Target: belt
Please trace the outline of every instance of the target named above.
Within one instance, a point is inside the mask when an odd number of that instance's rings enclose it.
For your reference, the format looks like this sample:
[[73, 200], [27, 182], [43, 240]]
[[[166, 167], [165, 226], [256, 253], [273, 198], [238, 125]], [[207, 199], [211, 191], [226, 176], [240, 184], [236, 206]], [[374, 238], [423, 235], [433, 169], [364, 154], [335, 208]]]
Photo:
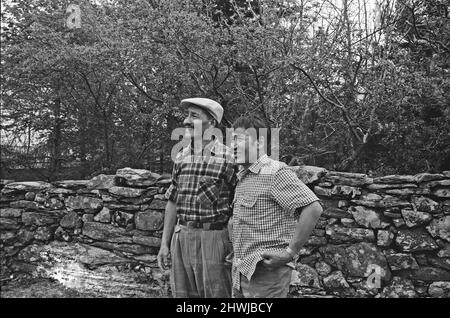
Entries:
[[208, 230], [221, 230], [227, 227], [227, 222], [210, 222], [190, 221], [178, 220], [178, 224], [185, 226], [189, 228], [194, 228]]

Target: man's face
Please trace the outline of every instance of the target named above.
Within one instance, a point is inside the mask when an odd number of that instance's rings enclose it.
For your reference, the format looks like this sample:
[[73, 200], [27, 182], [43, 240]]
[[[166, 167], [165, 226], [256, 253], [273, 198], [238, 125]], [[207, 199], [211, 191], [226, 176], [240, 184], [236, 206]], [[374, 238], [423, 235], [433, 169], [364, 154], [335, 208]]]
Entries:
[[258, 145], [257, 138], [253, 134], [249, 134], [244, 128], [237, 128], [233, 134], [233, 144], [234, 152], [236, 163], [240, 163], [247, 164], [255, 162], [257, 157], [257, 153]]
[[[185, 119], [183, 123], [184, 127], [187, 129], [186, 134], [188, 134], [194, 138], [198, 138], [202, 139], [204, 134], [205, 130], [213, 126], [212, 121], [208, 114], [200, 108], [195, 106], [188, 106]], [[193, 130], [195, 126], [198, 130]]]

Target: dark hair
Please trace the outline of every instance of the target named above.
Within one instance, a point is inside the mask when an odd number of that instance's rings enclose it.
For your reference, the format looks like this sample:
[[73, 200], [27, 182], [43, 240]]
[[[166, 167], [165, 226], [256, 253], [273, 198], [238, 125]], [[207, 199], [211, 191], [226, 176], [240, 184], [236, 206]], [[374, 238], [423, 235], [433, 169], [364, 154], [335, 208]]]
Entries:
[[265, 142], [265, 150], [268, 155], [270, 155], [269, 150], [270, 152], [271, 146], [271, 128], [268, 122], [255, 115], [242, 115], [235, 120], [232, 126], [234, 129], [241, 128], [247, 129], [251, 128], [255, 128], [256, 132], [256, 135], [259, 141], [260, 135], [259, 128], [267, 128], [267, 134]]

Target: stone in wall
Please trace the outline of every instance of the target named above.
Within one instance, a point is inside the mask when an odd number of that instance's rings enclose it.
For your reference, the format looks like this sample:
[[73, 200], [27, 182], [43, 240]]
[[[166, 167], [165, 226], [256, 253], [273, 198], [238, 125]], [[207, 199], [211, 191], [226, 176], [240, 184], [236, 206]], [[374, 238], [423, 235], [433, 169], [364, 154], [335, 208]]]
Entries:
[[3, 190], [0, 194], [0, 204], [5, 205], [10, 205], [7, 203], [20, 200], [25, 200], [25, 193], [21, 192], [17, 192], [13, 191], [14, 192], [4, 193]]
[[164, 216], [162, 212], [148, 210], [146, 211], [136, 213], [135, 218], [136, 227], [137, 229], [145, 231], [149, 231], [160, 230], [163, 226]]
[[133, 235], [132, 239], [134, 243], [135, 243], [146, 246], [153, 247], [160, 247], [161, 243], [161, 239], [156, 237], [140, 235]]
[[439, 257], [449, 257], [450, 259], [450, 244], [444, 244], [446, 245], [442, 246], [437, 255]]
[[114, 222], [118, 225], [124, 227], [125, 227], [130, 224], [134, 223], [134, 214], [125, 212], [123, 211], [116, 211], [114, 214]]
[[450, 214], [450, 200], [445, 200], [441, 202], [439, 206], [440, 210], [445, 214]]
[[332, 197], [331, 189], [323, 188], [318, 186], [314, 186], [314, 193], [319, 196], [324, 197]]
[[363, 242], [351, 245], [329, 245], [319, 248], [324, 260], [329, 264], [336, 267], [347, 275], [359, 277], [366, 277], [371, 274], [370, 270], [371, 266], [376, 265], [380, 267], [381, 271], [381, 278], [384, 280], [389, 280], [391, 275], [384, 254], [375, 246], [372, 244]]
[[154, 199], [148, 207], [148, 209], [157, 210], [165, 210], [167, 203], [167, 201], [165, 200]]
[[332, 270], [330, 265], [323, 261], [319, 261], [315, 263], [315, 268], [317, 272], [320, 276], [327, 276], [331, 271]]
[[47, 225], [54, 224], [59, 220], [62, 215], [62, 212], [52, 212], [46, 211], [48, 212], [23, 212], [22, 215], [22, 222], [26, 225], [32, 225], [43, 226]]
[[394, 196], [389, 195], [385, 195], [381, 200], [377, 199], [378, 194], [368, 194], [370, 195], [363, 196], [359, 199], [350, 200], [352, 203], [369, 207], [376, 208], [383, 208], [404, 207], [410, 207], [411, 203], [407, 201]]
[[31, 181], [27, 182], [15, 182], [9, 183], [2, 189], [2, 193], [7, 193], [20, 191], [23, 192], [36, 192], [45, 190], [50, 188], [53, 186], [49, 183], [40, 181]]
[[416, 184], [411, 183], [391, 184], [375, 183], [367, 186], [366, 188], [370, 190], [382, 190], [395, 189], [412, 188], [416, 188], [419, 186]]
[[318, 236], [312, 235], [311, 235], [308, 240], [305, 244], [305, 246], [322, 246], [327, 244], [327, 241], [325, 237]]
[[400, 229], [397, 234], [395, 241], [397, 246], [403, 251], [409, 252], [426, 251], [431, 251], [439, 248], [436, 243], [428, 233], [422, 229], [417, 229], [412, 230], [406, 229]]
[[0, 230], [13, 230], [18, 229], [21, 227], [17, 220], [16, 219], [6, 218], [0, 218]]
[[379, 230], [377, 233], [377, 245], [380, 246], [387, 247], [391, 245], [393, 241], [394, 237], [394, 233], [390, 232], [392, 231], [384, 230]]
[[108, 189], [110, 193], [115, 195], [119, 197], [132, 198], [140, 197], [146, 193], [146, 189], [140, 189], [125, 187], [114, 186]]
[[161, 175], [152, 172], [147, 170], [141, 169], [134, 169], [127, 167], [126, 168], [120, 169], [115, 172], [117, 176], [124, 179], [126, 184], [130, 186], [146, 187], [154, 185], [161, 177]]
[[417, 211], [409, 209], [403, 209], [402, 208], [401, 213], [405, 222], [408, 227], [416, 227], [430, 222], [433, 218], [429, 213], [425, 212]]
[[394, 277], [392, 281], [389, 285], [384, 288], [380, 296], [384, 298], [414, 298], [418, 296], [411, 281], [400, 277]]
[[43, 210], [45, 209], [43, 205], [38, 204], [37, 202], [24, 200], [19, 200], [10, 203], [10, 207], [15, 208], [20, 208], [30, 210]]
[[64, 203], [60, 200], [56, 198], [47, 198], [43, 203], [43, 204], [46, 209], [55, 210], [59, 210], [63, 208], [64, 207]]
[[355, 198], [355, 197], [360, 195], [361, 194], [361, 190], [359, 188], [346, 185], [335, 185], [331, 190], [331, 195], [344, 198]]
[[392, 219], [398, 219], [402, 218], [401, 212], [400, 208], [399, 208], [393, 207], [395, 208], [388, 208], [383, 210], [383, 215]]
[[411, 175], [391, 175], [387, 176], [379, 177], [373, 179], [373, 182], [376, 183], [387, 183], [391, 184], [408, 183], [414, 183], [415, 181], [415, 177]]
[[409, 207], [411, 206], [410, 202], [403, 200], [393, 196], [389, 196], [387, 195], [380, 201], [378, 206], [377, 207], [387, 208], [394, 207]]
[[72, 211], [70, 211], [62, 218], [60, 222], [60, 226], [65, 229], [73, 229], [81, 227], [82, 223], [82, 221], [81, 219], [76, 212]]
[[428, 266], [429, 267], [420, 267], [419, 269], [415, 269], [411, 271], [408, 275], [411, 279], [429, 282], [440, 281], [450, 281], [450, 272], [446, 270], [440, 268], [436, 268]]
[[450, 271], [450, 258], [439, 258], [428, 256], [427, 259], [429, 264], [435, 267], [437, 267]]
[[17, 232], [2, 231], [4, 230], [0, 231], [0, 241], [2, 244], [6, 244], [10, 245], [11, 244], [15, 241], [16, 233]]
[[328, 172], [323, 179], [323, 181], [327, 181], [332, 183], [335, 184], [339, 184], [358, 187], [373, 183], [373, 179], [368, 177], [366, 174], [352, 173], [340, 172], [332, 171], [328, 171]]
[[69, 242], [71, 239], [71, 237], [69, 233], [60, 226], [55, 230], [54, 236], [56, 240], [61, 241]]
[[445, 179], [447, 180], [432, 181], [426, 182], [421, 184], [421, 187], [431, 188], [440, 187], [450, 187], [450, 179]]
[[16, 242], [17, 245], [22, 246], [27, 245], [32, 242], [34, 238], [34, 234], [33, 232], [23, 228], [18, 231], [16, 238], [17, 241]]
[[46, 189], [46, 193], [52, 195], [71, 195], [77, 193], [73, 190], [64, 188], [51, 188], [47, 190]]
[[105, 189], [107, 190], [114, 186], [118, 185], [117, 179], [117, 175], [109, 175], [101, 174], [97, 176], [96, 176], [89, 180], [86, 184], [87, 189]]
[[0, 190], [4, 188], [7, 184], [15, 182], [13, 181], [15, 180], [1, 179], [0, 179]]
[[103, 203], [101, 199], [92, 197], [82, 196], [71, 196], [66, 199], [65, 204], [67, 209], [70, 210], [79, 211], [83, 211], [87, 213], [95, 213], [99, 211], [103, 206]]
[[96, 221], [93, 219], [96, 217], [92, 214], [83, 214], [82, 216], [82, 220], [83, 224], [85, 222], [91, 222]]
[[414, 177], [415, 182], [420, 183], [429, 181], [440, 180], [444, 178], [444, 175], [442, 174], [438, 174], [422, 173], [418, 173], [420, 174], [416, 174]]
[[110, 211], [107, 207], [103, 207], [101, 211], [96, 214], [94, 218], [94, 221], [104, 223], [110, 223], [111, 221], [111, 215]]
[[355, 200], [352, 200], [353, 203], [369, 207], [375, 207], [378, 201], [381, 201], [383, 197], [377, 194], [373, 193], [368, 193], [360, 196], [359, 199]]
[[397, 218], [392, 220], [394, 224], [394, 225], [396, 228], [400, 228], [404, 225], [406, 224], [403, 218]]
[[66, 189], [77, 190], [86, 188], [87, 183], [88, 185], [89, 180], [64, 180], [62, 181], [57, 181], [53, 183], [57, 187], [65, 188]]
[[28, 192], [26, 193], [25, 194], [25, 200], [33, 201], [35, 199], [36, 193], [32, 192]]
[[103, 205], [110, 210], [116, 211], [116, 210], [133, 212], [138, 211], [142, 208], [138, 205], [132, 204], [119, 204], [111, 203], [107, 203]]
[[296, 270], [293, 271], [291, 282], [291, 286], [300, 287], [306, 287], [320, 289], [321, 287], [319, 282], [319, 278], [318, 274], [315, 269], [309, 266], [304, 264], [298, 263], [296, 266]]
[[353, 227], [357, 227], [355, 222], [354, 219], [348, 218], [343, 218], [340, 220], [342, 225], [346, 227], [352, 228]]
[[152, 201], [152, 194], [150, 193], [156, 193], [156, 191], [154, 190], [147, 190], [147, 191], [144, 196], [132, 198], [124, 197], [119, 198], [119, 200], [121, 203], [125, 203], [133, 205], [133, 206], [146, 204]]
[[288, 168], [294, 171], [299, 179], [306, 184], [312, 184], [318, 181], [327, 173], [326, 169], [313, 166], [289, 166]]
[[395, 270], [412, 269], [418, 269], [419, 267], [416, 260], [415, 259], [411, 254], [401, 253], [387, 253], [386, 256], [389, 265], [392, 270], [397, 271]]
[[431, 283], [428, 289], [428, 292], [431, 297], [436, 298], [450, 298], [450, 282], [435, 282]]
[[126, 231], [122, 228], [107, 224], [101, 223], [92, 222], [88, 222], [83, 225], [82, 234], [96, 240], [112, 242], [117, 243], [132, 243], [132, 239]]
[[450, 242], [450, 216], [445, 216], [443, 217], [438, 219], [434, 219], [426, 228], [430, 234], [434, 237], [438, 237]]
[[166, 177], [164, 176], [160, 177], [163, 179], [158, 180], [156, 183], [157, 186], [160, 186], [168, 188], [172, 181], [171, 178], [171, 176]]
[[322, 215], [329, 218], [337, 218], [341, 219], [342, 218], [346, 218], [351, 217], [351, 214], [348, 212], [344, 210], [337, 208], [330, 207], [324, 209]]
[[129, 244], [105, 242], [93, 242], [91, 245], [104, 249], [116, 252], [120, 252], [130, 254], [140, 255], [147, 254], [153, 254], [157, 253], [159, 248], [154, 248], [146, 246], [134, 244]]
[[43, 227], [38, 227], [36, 231], [34, 233], [34, 238], [35, 240], [47, 242], [51, 240], [56, 229], [56, 227], [41, 226]]
[[383, 222], [382, 221], [378, 213], [375, 211], [371, 209], [366, 208], [362, 206], [354, 206], [349, 209], [357, 223], [365, 227], [374, 229], [383, 228], [389, 226], [389, 223]]
[[[403, 199], [408, 199], [409, 196], [413, 194], [418, 194], [419, 192], [415, 189], [405, 188], [407, 189], [394, 189], [386, 190], [384, 191], [387, 195], [388, 194], [396, 195]], [[424, 191], [420, 191], [420, 193], [421, 194], [423, 194]]]
[[338, 289], [345, 289], [350, 287], [344, 276], [341, 271], [335, 271], [328, 276], [323, 279], [323, 283], [326, 288], [334, 290]]
[[433, 189], [432, 194], [435, 196], [439, 198], [450, 198], [450, 189], [448, 188], [438, 188], [434, 190]]
[[434, 214], [435, 213], [439, 213], [439, 203], [429, 198], [422, 196], [414, 196], [411, 198], [412, 204], [415, 210], [420, 211], [426, 212]]
[[326, 233], [330, 238], [330, 242], [341, 243], [367, 241], [371, 242], [375, 241], [375, 237], [373, 231], [369, 229], [355, 228], [350, 228], [342, 227], [338, 225], [332, 226], [326, 226]]

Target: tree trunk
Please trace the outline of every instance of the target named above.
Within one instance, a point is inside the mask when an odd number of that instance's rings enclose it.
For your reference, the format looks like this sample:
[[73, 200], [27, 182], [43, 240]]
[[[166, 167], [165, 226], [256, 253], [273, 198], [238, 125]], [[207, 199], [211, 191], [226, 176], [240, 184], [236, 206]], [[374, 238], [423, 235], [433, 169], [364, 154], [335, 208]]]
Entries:
[[111, 167], [111, 163], [110, 146], [108, 120], [107, 112], [104, 109], [103, 111], [104, 131], [104, 138], [105, 158], [105, 167], [109, 170]]
[[79, 132], [80, 154], [79, 152], [81, 164], [81, 178], [85, 178], [89, 172], [89, 163], [87, 160], [87, 119], [88, 121], [87, 114], [86, 105], [84, 104], [83, 103], [79, 117], [79, 128], [80, 128]]
[[61, 115], [61, 99], [59, 95], [59, 87], [57, 92], [58, 96], [54, 101], [54, 113], [55, 121], [52, 133], [51, 142], [51, 154], [50, 167], [50, 171], [49, 180], [57, 180], [60, 168], [61, 158], [61, 133], [62, 121], [60, 117]]

